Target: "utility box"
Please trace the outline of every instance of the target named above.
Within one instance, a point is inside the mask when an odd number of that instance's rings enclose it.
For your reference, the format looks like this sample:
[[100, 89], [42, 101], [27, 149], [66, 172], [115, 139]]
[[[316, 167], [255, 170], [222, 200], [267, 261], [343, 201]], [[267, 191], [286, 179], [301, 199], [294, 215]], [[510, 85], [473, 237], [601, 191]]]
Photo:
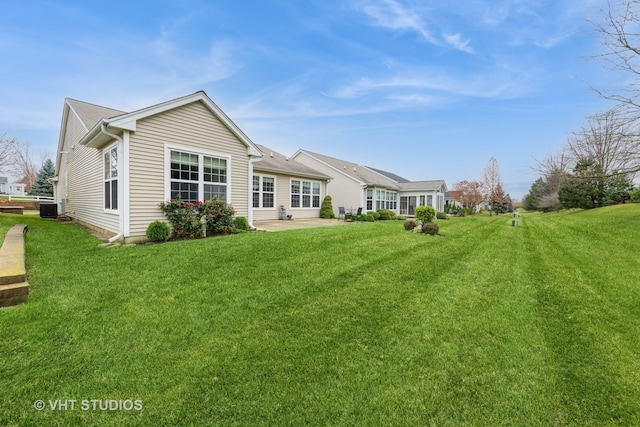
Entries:
[[43, 218], [51, 218], [56, 219], [58, 215], [57, 210], [57, 204], [49, 203], [41, 203], [40, 206], [40, 217]]

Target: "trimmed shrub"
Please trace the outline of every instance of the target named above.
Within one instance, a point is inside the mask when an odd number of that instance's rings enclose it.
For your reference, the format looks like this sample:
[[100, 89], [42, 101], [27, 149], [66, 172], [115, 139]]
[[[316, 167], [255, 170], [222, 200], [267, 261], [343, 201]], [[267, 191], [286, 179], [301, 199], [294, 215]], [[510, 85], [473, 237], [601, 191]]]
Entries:
[[392, 218], [392, 212], [386, 209], [381, 209], [383, 208], [379, 209], [378, 208], [377, 212], [379, 215], [379, 219], [382, 220], [388, 220]]
[[448, 219], [447, 216], [448, 215], [444, 212], [437, 212], [436, 214], [436, 218], [441, 220], [445, 220]]
[[430, 235], [434, 235], [438, 234], [439, 230], [439, 225], [433, 222], [427, 222], [422, 225], [422, 232]]
[[420, 206], [415, 209], [415, 213], [416, 219], [423, 222], [423, 223], [427, 223], [432, 222], [432, 221], [436, 214], [436, 212], [434, 208], [430, 206]]
[[372, 215], [375, 221], [379, 220], [380, 218], [380, 214], [376, 211], [371, 211], [366, 214]]
[[364, 216], [364, 220], [367, 222], [374, 222], [375, 220], [374, 216], [371, 214], [366, 214], [362, 216]]
[[401, 221], [403, 221], [407, 219], [405, 216], [397, 215], [396, 214], [393, 218], [393, 219]]
[[162, 221], [155, 221], [150, 223], [146, 230], [146, 236], [149, 241], [156, 243], [164, 242], [168, 239], [171, 232], [171, 229], [169, 225]]
[[249, 230], [249, 226], [248, 222], [246, 218], [242, 216], [238, 216], [234, 220], [235, 229], [239, 231], [247, 231]]
[[328, 195], [324, 197], [321, 207], [320, 214], [320, 218], [324, 218], [328, 219], [335, 218], [335, 214], [333, 210], [332, 203], [332, 199], [330, 195]]
[[403, 225], [405, 229], [405, 230], [409, 231], [414, 229], [415, 228], [417, 224], [415, 220], [411, 219], [406, 219]]

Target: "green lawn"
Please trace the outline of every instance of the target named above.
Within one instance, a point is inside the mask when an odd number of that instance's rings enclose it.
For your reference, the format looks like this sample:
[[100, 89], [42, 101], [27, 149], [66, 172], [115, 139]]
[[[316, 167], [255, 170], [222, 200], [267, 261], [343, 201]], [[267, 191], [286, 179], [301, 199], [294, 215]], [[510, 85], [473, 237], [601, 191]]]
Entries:
[[[434, 237], [405, 232], [399, 220], [273, 233], [252, 233], [150, 246], [104, 248], [82, 228], [32, 217], [0, 215], [0, 231], [17, 222], [27, 222], [27, 267], [32, 294], [23, 306], [0, 310], [0, 425], [66, 425], [79, 423], [109, 425], [349, 425], [609, 426], [640, 425], [640, 205], [625, 205], [589, 211], [523, 215], [520, 227], [511, 227], [511, 217], [479, 216], [439, 221], [441, 236]], [[141, 410], [82, 409], [82, 400], [140, 401]], [[57, 400], [77, 400], [74, 410], [51, 410]], [[34, 409], [36, 399], [45, 401], [45, 410]]]

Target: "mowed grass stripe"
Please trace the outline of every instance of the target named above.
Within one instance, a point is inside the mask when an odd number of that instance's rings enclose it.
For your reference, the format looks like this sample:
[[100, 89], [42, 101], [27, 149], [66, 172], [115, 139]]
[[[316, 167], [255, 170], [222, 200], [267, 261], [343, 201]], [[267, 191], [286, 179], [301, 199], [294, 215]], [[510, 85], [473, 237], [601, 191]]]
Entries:
[[637, 376], [640, 366], [637, 355], [626, 346], [619, 344], [624, 341], [639, 342], [638, 284], [640, 280], [637, 269], [627, 263], [626, 267], [615, 270], [608, 267], [612, 264], [626, 263], [635, 256], [626, 248], [615, 245], [616, 241], [624, 240], [635, 246], [638, 237], [636, 228], [615, 229], [609, 221], [611, 215], [625, 223], [637, 215], [637, 206], [629, 207], [619, 206], [597, 212], [586, 212], [581, 215], [574, 214], [548, 215], [545, 219], [533, 217], [526, 237], [532, 248], [531, 267], [538, 291], [539, 309], [545, 322], [544, 329], [549, 347], [553, 349], [559, 390], [558, 422], [588, 425], [624, 425], [628, 419], [637, 419], [639, 409], [635, 402], [640, 395], [636, 380], [630, 388], [629, 375]]

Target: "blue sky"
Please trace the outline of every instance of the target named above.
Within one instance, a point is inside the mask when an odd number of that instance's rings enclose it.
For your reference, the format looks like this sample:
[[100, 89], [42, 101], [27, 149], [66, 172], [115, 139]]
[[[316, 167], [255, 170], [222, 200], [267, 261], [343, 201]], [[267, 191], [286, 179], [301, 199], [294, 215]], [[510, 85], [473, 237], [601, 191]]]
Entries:
[[602, 88], [614, 79], [599, 62], [587, 59], [601, 50], [600, 41], [589, 20], [598, 21], [605, 0], [361, 0], [107, 1], [21, 1], [4, 2], [0, 16], [0, 133], [31, 142], [36, 152], [54, 157], [65, 96], [126, 111], [131, 111], [203, 89], [252, 140], [289, 156], [301, 148], [390, 171], [412, 180], [445, 179], [449, 187], [459, 180], [479, 180], [490, 157], [496, 157], [506, 191], [519, 201], [537, 177], [531, 169], [533, 162], [562, 147], [569, 133], [578, 130], [587, 116], [607, 109], [607, 104], [588, 87]]

